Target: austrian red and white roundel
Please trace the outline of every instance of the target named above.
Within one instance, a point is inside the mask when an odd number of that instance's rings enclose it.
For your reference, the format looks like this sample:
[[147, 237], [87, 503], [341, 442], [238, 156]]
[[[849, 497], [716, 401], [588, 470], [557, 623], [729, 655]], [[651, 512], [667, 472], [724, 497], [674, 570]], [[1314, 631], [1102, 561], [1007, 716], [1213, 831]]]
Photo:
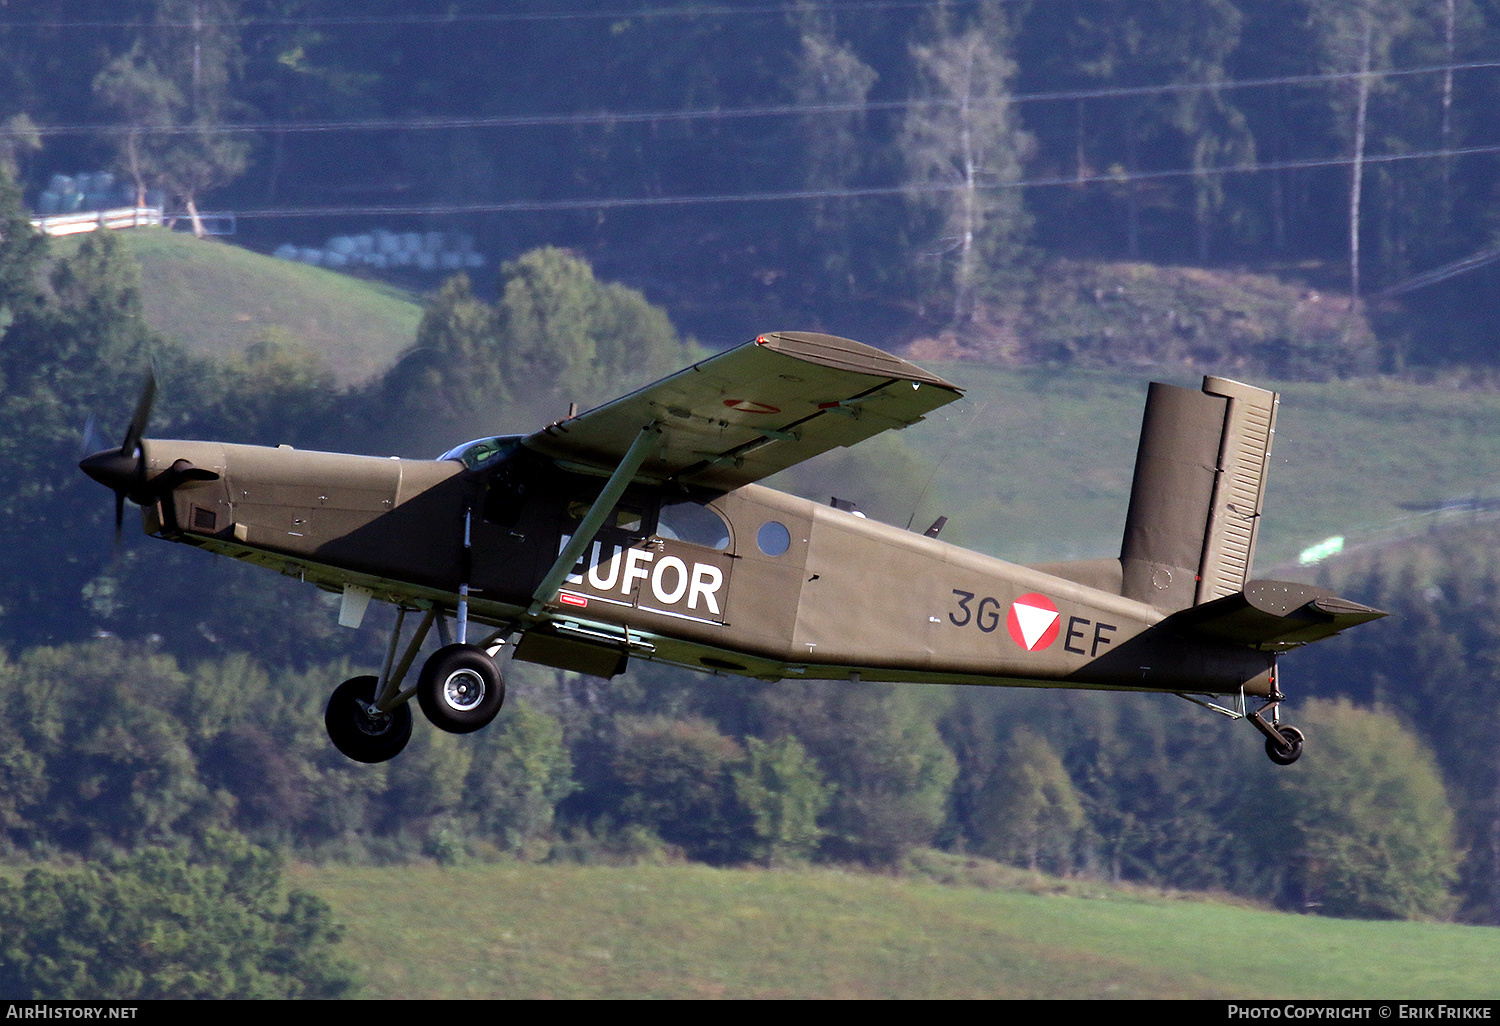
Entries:
[[726, 407], [740, 412], [760, 414], [772, 414], [781, 412], [779, 408], [768, 404], [746, 399], [726, 399], [722, 401]]
[[1047, 597], [1038, 593], [1030, 593], [1022, 596], [1012, 603], [1007, 618], [1007, 624], [1010, 635], [1017, 645], [1029, 651], [1044, 650], [1054, 642], [1059, 632], [1060, 614], [1055, 604]]

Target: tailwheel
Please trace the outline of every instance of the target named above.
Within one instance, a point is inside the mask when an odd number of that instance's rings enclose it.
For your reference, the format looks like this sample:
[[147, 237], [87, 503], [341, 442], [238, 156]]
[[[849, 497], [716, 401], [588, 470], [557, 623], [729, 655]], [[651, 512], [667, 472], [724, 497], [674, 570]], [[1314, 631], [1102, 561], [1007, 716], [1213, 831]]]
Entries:
[[325, 714], [325, 726], [332, 742], [341, 753], [355, 761], [372, 764], [387, 761], [402, 751], [410, 739], [413, 721], [410, 707], [404, 702], [386, 713], [380, 713], [373, 708], [378, 680], [372, 674], [349, 679], [339, 686], [330, 697]]
[[417, 697], [425, 715], [434, 726], [451, 733], [470, 733], [490, 724], [500, 710], [505, 696], [504, 680], [496, 661], [481, 647], [465, 644], [453, 644], [438, 650], [425, 662], [417, 688]]
[[1271, 736], [1267, 736], [1265, 746], [1268, 757], [1279, 765], [1289, 765], [1297, 761], [1302, 753], [1304, 742], [1304, 735], [1299, 729], [1286, 725], [1277, 725], [1275, 729], [1281, 736], [1281, 743]]

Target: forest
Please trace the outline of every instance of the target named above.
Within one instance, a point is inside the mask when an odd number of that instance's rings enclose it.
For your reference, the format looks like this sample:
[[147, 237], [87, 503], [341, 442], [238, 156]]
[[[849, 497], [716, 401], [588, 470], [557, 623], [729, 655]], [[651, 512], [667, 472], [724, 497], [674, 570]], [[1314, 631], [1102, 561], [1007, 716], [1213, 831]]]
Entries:
[[[77, 0], [29, 0], [0, 14], [2, 147], [36, 205], [53, 175], [102, 170], [189, 220], [204, 204], [235, 215], [239, 242], [267, 251], [361, 229], [466, 231], [493, 265], [543, 244], [581, 252], [605, 278], [642, 289], [685, 330], [721, 347], [769, 323], [826, 324], [881, 346], [946, 332], [987, 352], [1013, 350], [1060, 315], [1028, 290], [1069, 275], [1070, 260], [1174, 264], [1281, 274], [1309, 289], [1361, 299], [1383, 336], [1372, 370], [1491, 360], [1485, 305], [1494, 285], [1497, 62], [1494, 6], [1486, 0], [883, 0], [628, 4], [597, 11], [562, 0], [518, 4], [303, 0], [123, 0], [107, 8]], [[1088, 353], [1106, 361], [1115, 345], [1097, 325], [1051, 326], [1072, 344], [1034, 347], [1033, 356]], [[1182, 310], [1171, 328], [1222, 360], [1223, 349]], [[1113, 288], [1082, 276], [1075, 286], [1102, 305]]]
[[[656, 4], [597, 13], [569, 0], [512, 5], [262, 0], [36, 0], [0, 6], [0, 518], [10, 535], [0, 554], [0, 855], [24, 863], [83, 861], [113, 872], [214, 883], [217, 866], [287, 857], [385, 863], [510, 858], [596, 862], [683, 858], [720, 865], [830, 863], [889, 871], [931, 846], [1054, 873], [1231, 892], [1328, 915], [1500, 922], [1500, 763], [1496, 755], [1500, 577], [1493, 529], [1480, 522], [1421, 549], [1327, 570], [1344, 593], [1400, 616], [1401, 632], [1338, 639], [1297, 662], [1322, 697], [1298, 705], [1319, 757], [1277, 773], [1248, 732], [1190, 707], [1075, 693], [705, 679], [642, 662], [613, 683], [515, 663], [505, 714], [471, 738], [420, 730], [402, 759], [375, 768], [344, 761], [322, 736], [321, 707], [333, 683], [381, 659], [382, 631], [340, 632], [328, 597], [250, 568], [127, 538], [112, 548], [109, 499], [75, 470], [81, 443], [120, 435], [150, 365], [163, 383], [151, 434], [429, 456], [457, 438], [522, 428], [615, 395], [772, 324], [835, 330], [880, 345], [1019, 366], [1209, 369], [1323, 380], [1383, 375], [1487, 387], [1495, 369], [1487, 302], [1495, 293], [1497, 11], [1474, 0], [1109, 0]], [[465, 275], [383, 275], [424, 296], [424, 315], [407, 355], [369, 381], [339, 382], [316, 352], [280, 336], [209, 359], [147, 326], [136, 266], [112, 232], [63, 250], [27, 225], [53, 175], [103, 169], [193, 230], [233, 211], [237, 244], [264, 252], [367, 229], [469, 231], [489, 265]], [[299, 993], [341, 994], [325, 911], [296, 899], [285, 912], [253, 895], [266, 943], [310, 943]], [[47, 905], [45, 876], [0, 888], [0, 922]], [[220, 993], [273, 993], [261, 977]], [[24, 970], [11, 940], [0, 973]]]

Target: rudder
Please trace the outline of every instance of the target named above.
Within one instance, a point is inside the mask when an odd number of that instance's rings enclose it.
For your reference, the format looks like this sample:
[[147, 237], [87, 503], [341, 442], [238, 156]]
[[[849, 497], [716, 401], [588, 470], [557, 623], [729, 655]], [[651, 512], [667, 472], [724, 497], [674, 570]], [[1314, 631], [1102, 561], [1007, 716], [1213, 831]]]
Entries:
[[1279, 405], [1279, 394], [1233, 380], [1209, 376], [1204, 378], [1203, 392], [1227, 398], [1228, 405], [1219, 456], [1217, 480], [1200, 569], [1196, 604], [1237, 593], [1244, 587], [1252, 568]]
[[1240, 591], [1252, 565], [1278, 403], [1276, 393], [1222, 378], [1206, 377], [1200, 391], [1154, 382], [1149, 389], [1121, 553], [1122, 594], [1170, 612]]

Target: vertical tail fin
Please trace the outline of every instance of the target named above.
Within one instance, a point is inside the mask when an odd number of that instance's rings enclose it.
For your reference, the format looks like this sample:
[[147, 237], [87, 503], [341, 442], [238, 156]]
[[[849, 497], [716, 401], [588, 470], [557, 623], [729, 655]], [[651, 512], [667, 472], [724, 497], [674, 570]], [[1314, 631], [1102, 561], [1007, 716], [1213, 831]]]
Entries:
[[1207, 377], [1200, 392], [1155, 382], [1150, 385], [1121, 552], [1122, 594], [1170, 612], [1240, 591], [1252, 564], [1278, 401], [1277, 394], [1227, 379]]

